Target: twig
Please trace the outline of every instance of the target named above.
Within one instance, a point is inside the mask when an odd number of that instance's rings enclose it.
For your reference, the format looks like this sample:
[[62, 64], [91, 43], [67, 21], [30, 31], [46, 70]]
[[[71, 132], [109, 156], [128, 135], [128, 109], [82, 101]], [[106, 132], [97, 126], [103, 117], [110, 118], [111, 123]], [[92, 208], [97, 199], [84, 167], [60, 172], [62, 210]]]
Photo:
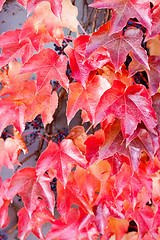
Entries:
[[17, 222], [12, 228], [7, 231], [5, 231], [6, 234], [10, 234], [12, 232], [17, 228], [18, 224]]
[[[33, 156], [37, 154], [38, 150], [35, 151], [31, 154], [25, 158], [20, 162], [21, 165], [25, 162], [27, 161]], [[19, 165], [15, 170], [14, 172], [16, 172], [20, 167]]]

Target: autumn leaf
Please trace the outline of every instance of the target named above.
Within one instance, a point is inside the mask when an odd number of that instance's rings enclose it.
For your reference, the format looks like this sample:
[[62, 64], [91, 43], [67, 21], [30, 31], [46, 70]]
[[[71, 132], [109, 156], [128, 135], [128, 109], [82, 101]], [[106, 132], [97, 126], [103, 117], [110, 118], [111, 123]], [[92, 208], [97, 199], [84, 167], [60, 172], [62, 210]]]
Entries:
[[90, 41], [86, 49], [86, 58], [93, 54], [95, 50], [102, 46], [107, 48], [110, 54], [110, 57], [112, 62], [115, 67], [116, 70], [120, 70], [119, 69], [125, 61], [128, 53], [132, 52], [137, 61], [144, 65], [148, 70], [149, 68], [147, 55], [145, 51], [141, 46], [142, 37], [142, 33], [141, 30], [133, 27], [127, 29], [124, 34], [124, 36], [122, 32], [115, 33], [111, 35], [109, 35], [110, 24], [107, 22], [106, 24], [99, 28], [99, 30], [91, 35]]
[[102, 77], [98, 75], [95, 76], [95, 77], [88, 82], [87, 82], [86, 86], [86, 90], [83, 88], [81, 84], [77, 82], [75, 83], [71, 83], [69, 87], [69, 97], [67, 105], [67, 117], [69, 123], [71, 120], [79, 109], [83, 109], [86, 111], [91, 122], [94, 123], [95, 117], [95, 110], [99, 99], [106, 89], [110, 88], [110, 84]]
[[91, 165], [98, 159], [99, 153], [99, 149], [102, 144], [103, 144], [104, 140], [104, 131], [102, 130], [97, 130], [94, 135], [92, 135], [88, 136], [88, 137], [84, 144], [86, 145], [86, 155], [85, 153], [86, 158], [89, 163], [89, 165]]
[[[62, 218], [66, 221], [67, 221], [68, 215], [70, 210], [73, 205], [74, 204], [75, 204], [80, 207], [86, 212], [88, 210], [81, 200], [82, 199], [79, 199], [78, 195], [75, 194], [74, 189], [72, 191], [72, 188], [70, 189], [68, 184], [64, 187], [59, 180], [58, 182], [57, 180], [57, 209], [59, 212]], [[75, 182], [74, 175], [74, 174], [72, 171], [71, 174], [69, 176], [69, 182]]]
[[0, 12], [2, 10], [3, 4], [4, 4], [6, 0], [1, 0], [0, 3]]
[[143, 207], [145, 208], [138, 208], [133, 210], [129, 210], [131, 211], [130, 213], [128, 209], [127, 216], [128, 217], [133, 218], [133, 220], [137, 223], [139, 231], [139, 237], [142, 238], [146, 233], [150, 232], [151, 227], [153, 223], [154, 215], [153, 210], [148, 206]]
[[[82, 85], [86, 90], [86, 83], [89, 77], [90, 72], [95, 70], [95, 71], [103, 65], [110, 60], [110, 58], [107, 54], [107, 50], [105, 51], [104, 49], [96, 52], [94, 57], [85, 61], [85, 53], [86, 47], [89, 41], [89, 35], [84, 35], [80, 36], [73, 41], [73, 49], [69, 44], [65, 49], [65, 51], [69, 58], [71, 70], [72, 72], [71, 74], [74, 79], [82, 84]], [[103, 57], [104, 51], [106, 55], [106, 57]]]
[[36, 205], [36, 209], [35, 209], [30, 217], [25, 207], [21, 208], [18, 212], [18, 234], [19, 238], [22, 240], [26, 239], [26, 238], [31, 231], [36, 237], [40, 239], [44, 239], [44, 237], [41, 228], [43, 224], [49, 222], [53, 223], [55, 220], [54, 216], [51, 213], [46, 207], [46, 206], [43, 201], [38, 199]]
[[35, 72], [37, 75], [37, 90], [41, 89], [49, 83], [51, 79], [55, 79], [60, 82], [61, 86], [68, 90], [69, 84], [68, 79], [66, 75], [67, 57], [63, 55], [58, 56], [56, 52], [51, 49], [47, 48], [48, 49], [43, 49], [40, 53], [36, 54], [21, 68], [21, 72], [19, 73], [31, 73]]
[[31, 56], [33, 56], [34, 49], [30, 40], [28, 39], [24, 39], [24, 40], [20, 42], [19, 40], [19, 36], [22, 30], [18, 29], [14, 31], [12, 30], [1, 34], [0, 39], [0, 45], [2, 49], [0, 56], [0, 67], [2, 67], [14, 60], [13, 59], [22, 57], [21, 58], [23, 63], [27, 62]]
[[151, 16], [152, 18], [152, 22], [151, 33], [147, 32], [146, 40], [147, 40], [154, 37], [158, 34], [159, 34], [160, 30], [160, 6], [158, 6], [158, 7], [154, 9]]
[[11, 125], [15, 126], [15, 127], [18, 131], [22, 133], [24, 131], [25, 127], [25, 112], [26, 108], [24, 104], [22, 103], [16, 103], [14, 102], [12, 97], [8, 96], [10, 97], [6, 97], [0, 98], [0, 110], [1, 116], [3, 119], [4, 120], [0, 122], [0, 135], [2, 134], [3, 130], [6, 126]]
[[10, 178], [7, 178], [3, 183], [0, 177], [0, 228], [3, 228], [8, 225], [9, 221], [8, 212], [8, 208], [11, 201], [11, 199], [7, 198], [6, 194], [7, 194], [8, 189], [10, 185]]
[[[107, 116], [112, 113], [121, 120], [121, 125], [124, 138], [129, 137], [134, 132], [139, 122], [143, 121], [147, 128], [153, 133], [157, 135], [155, 128], [157, 123], [157, 121], [154, 110], [153, 110], [150, 96], [144, 86], [140, 85], [136, 85], [130, 86], [126, 89], [125, 85], [119, 81], [114, 81], [113, 86], [104, 93], [101, 97], [96, 109], [96, 118], [95, 122], [96, 124], [106, 119]], [[148, 113], [151, 116], [148, 119]]]
[[115, 235], [115, 239], [118, 240], [124, 239], [123, 238], [123, 237], [127, 231], [128, 229], [129, 224], [127, 220], [128, 219], [119, 219], [112, 217], [111, 216], [108, 222], [108, 227], [105, 232], [106, 233], [102, 236], [102, 240], [108, 239], [113, 235]]
[[29, 73], [27, 73], [19, 75], [20, 70], [22, 66], [22, 63], [18, 62], [10, 62], [7, 68], [3, 68], [3, 72], [0, 72], [0, 81], [2, 82], [3, 86], [4, 87], [0, 90], [0, 94], [1, 96], [10, 95], [14, 95], [23, 89], [24, 85], [24, 82], [31, 78], [31, 74]]
[[[51, 93], [52, 86], [49, 84], [44, 88], [37, 92], [36, 89], [36, 85], [35, 81], [29, 81], [24, 83], [23, 89], [14, 96], [14, 101], [15, 103], [19, 102], [24, 104], [26, 108], [25, 113], [25, 122], [27, 121], [31, 121], [39, 114], [41, 114], [42, 118], [42, 120], [45, 126], [53, 120], [53, 115], [57, 107], [58, 103], [58, 97], [56, 92]], [[32, 91], [29, 90], [32, 89]], [[45, 108], [43, 107], [46, 106]]]
[[71, 139], [75, 145], [82, 153], [84, 156], [86, 149], [86, 147], [84, 143], [87, 138], [87, 135], [83, 126], [77, 126], [73, 127], [67, 136], [66, 139]]
[[[41, 1], [36, 8], [32, 16], [29, 17], [24, 24], [20, 33], [20, 41], [25, 41], [23, 40], [29, 38], [33, 45], [36, 50], [36, 51], [40, 52], [43, 48], [45, 44], [51, 42], [51, 41], [56, 43], [60, 45], [64, 36], [62, 28], [63, 28], [63, 24], [61, 20], [55, 16], [51, 10], [50, 5], [50, 3], [45, 1]], [[50, 23], [54, 22], [54, 24]]]
[[[62, 43], [64, 37], [63, 28], [66, 27], [75, 32], [77, 32], [77, 28], [79, 23], [77, 19], [78, 11], [77, 12], [77, 7], [72, 5], [70, 0], [57, 0], [52, 1], [51, 0], [47, 1], [39, 1], [39, 4], [37, 5], [35, 10], [32, 16], [29, 17], [24, 24], [21, 31], [20, 36], [20, 40], [22, 41], [28, 37], [31, 41], [34, 47], [38, 52], [42, 50], [45, 44], [50, 42], [54, 42], [59, 45]], [[59, 10], [56, 15], [59, 15], [62, 9], [62, 11], [61, 18], [58, 17], [54, 15], [51, 8], [54, 4], [58, 5]]]
[[[24, 1], [26, 0], [17, 0], [17, 2], [26, 8], [27, 8], [27, 11], [28, 15], [33, 11], [34, 11], [36, 7], [39, 3], [43, 1], [44, 0], [35, 0], [37, 1], [30, 0]], [[48, 0], [46, 1], [50, 2], [52, 11], [56, 16], [60, 18], [62, 9], [62, 4], [61, 4], [63, 0], [56, 0], [50, 1], [52, 0]]]
[[85, 168], [87, 163], [87, 162], [84, 157], [79, 150], [70, 139], [65, 139], [58, 145], [51, 141], [50, 141], [48, 146], [44, 152], [41, 155], [38, 160], [36, 169], [38, 177], [42, 176], [44, 172], [48, 170], [55, 173], [57, 178], [59, 179], [64, 186], [66, 185], [68, 176], [72, 169], [74, 164], [80, 165], [80, 166]]
[[77, 208], [71, 208], [68, 217], [67, 222], [64, 222], [63, 219], [59, 219], [55, 221], [52, 225], [51, 230], [47, 233], [46, 240], [59, 239], [63, 239], [67, 240], [72, 239], [87, 239], [85, 240], [93, 239], [97, 239], [99, 235], [99, 233], [96, 228], [96, 227], [93, 222], [93, 216], [85, 213], [81, 211], [76, 209]]
[[42, 198], [49, 210], [53, 213], [54, 213], [54, 209], [55, 201], [54, 195], [50, 188], [50, 183], [51, 179], [46, 175], [41, 176], [37, 180], [36, 175], [35, 168], [33, 168], [27, 167], [29, 168], [25, 168], [18, 171], [12, 176], [10, 184], [10, 187], [7, 193], [7, 197], [11, 199], [17, 194], [21, 196], [28, 213], [30, 217], [35, 210], [37, 206], [37, 200], [39, 197]]
[[91, 7], [102, 8], [111, 8], [113, 9], [113, 13], [111, 21], [112, 21], [111, 33], [114, 33], [119, 31], [122, 30], [125, 26], [127, 22], [130, 18], [137, 18], [140, 23], [147, 28], [150, 33], [151, 27], [151, 19], [150, 8], [150, 4], [148, 0], [112, 0], [114, 1], [106, 0], [96, 0], [91, 4], [90, 5]]

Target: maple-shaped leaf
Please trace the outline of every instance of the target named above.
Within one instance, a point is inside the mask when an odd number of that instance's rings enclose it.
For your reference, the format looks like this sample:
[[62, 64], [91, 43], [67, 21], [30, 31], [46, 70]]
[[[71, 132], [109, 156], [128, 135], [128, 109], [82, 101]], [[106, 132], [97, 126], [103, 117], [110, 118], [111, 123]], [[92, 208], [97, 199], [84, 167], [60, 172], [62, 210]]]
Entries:
[[18, 157], [22, 149], [23, 150], [24, 154], [28, 153], [27, 147], [22, 137], [18, 131], [14, 128], [13, 130], [14, 136], [14, 138], [8, 138], [4, 141], [1, 137], [0, 140], [1, 157], [0, 164], [0, 170], [3, 165], [4, 165], [9, 168], [13, 170], [14, 170], [14, 164], [16, 164], [20, 165], [19, 160], [18, 162]]
[[138, 227], [139, 237], [141, 238], [148, 232], [150, 232], [151, 227], [153, 223], [154, 218], [154, 214], [152, 209], [148, 206], [147, 205], [143, 208], [138, 208], [133, 210], [129, 208], [126, 215], [131, 218], [137, 223]]
[[84, 144], [86, 145], [86, 155], [85, 153], [86, 158], [89, 163], [89, 165], [91, 165], [98, 159], [99, 153], [99, 149], [102, 144], [103, 144], [104, 140], [104, 131], [100, 129], [101, 130], [97, 130], [94, 135], [89, 136], [85, 142]]
[[101, 97], [105, 90], [108, 90], [106, 89], [110, 88], [110, 84], [101, 76], [97, 75], [89, 81], [87, 82], [86, 86], [86, 90], [83, 88], [81, 84], [77, 82], [75, 83], [71, 83], [69, 87], [69, 98], [67, 104], [67, 118], [69, 123], [79, 109], [84, 109], [87, 113], [90, 120], [90, 121], [94, 123], [95, 117], [95, 113], [96, 107], [100, 97]]
[[141, 85], [137, 85], [129, 86], [126, 90], [126, 86], [122, 82], [118, 81], [113, 81], [113, 85], [110, 89], [106, 90], [100, 99], [96, 109], [96, 118], [95, 122], [96, 124], [106, 119], [107, 116], [112, 113], [121, 120], [121, 124], [123, 135], [126, 138], [130, 136], [134, 132], [139, 122], [143, 121], [146, 126], [149, 130], [155, 134], [157, 134], [155, 129], [157, 121], [154, 110], [152, 107], [152, 103], [151, 98], [147, 91], [145, 87]]
[[[123, 154], [123, 161], [128, 164], [128, 160], [124, 158], [125, 155], [128, 159], [129, 158], [131, 166], [132, 166], [133, 170], [137, 169], [139, 164], [139, 160], [142, 152], [143, 151], [147, 152], [151, 159], [154, 160], [155, 154], [159, 146], [158, 140], [158, 136], [152, 134], [144, 128], [138, 126], [137, 130], [136, 130], [125, 142], [122, 134], [120, 125], [120, 121], [118, 119], [113, 123], [111, 124], [106, 127], [104, 132], [105, 134], [105, 139], [102, 145], [99, 150], [99, 154], [98, 161], [102, 159], [107, 158], [114, 156], [114, 157], [110, 159], [112, 168], [116, 171], [116, 167], [118, 170], [122, 163], [121, 161], [122, 157], [118, 156]], [[117, 166], [113, 166], [114, 161]], [[118, 154], [117, 157], [113, 155]]]
[[18, 92], [22, 90], [24, 86], [24, 82], [29, 79], [30, 79], [31, 75], [30, 73], [27, 73], [19, 75], [20, 70], [22, 66], [23, 65], [19, 62], [10, 62], [6, 68], [3, 68], [3, 72], [0, 72], [0, 81], [2, 82], [3, 86], [4, 87], [0, 90], [0, 94], [1, 96], [8, 95], [14, 95]]
[[82, 204], [80, 205], [84, 206], [87, 211], [88, 212], [92, 214], [93, 214], [93, 206], [97, 198], [99, 190], [100, 190], [100, 183], [99, 179], [97, 179], [95, 175], [88, 171], [88, 172], [84, 169], [77, 166], [73, 176], [71, 177], [73, 178], [69, 178], [67, 184], [68, 188], [70, 189], [72, 193], [75, 193], [77, 197]]
[[0, 55], [0, 67], [2, 67], [11, 62], [13, 59], [22, 57], [21, 58], [23, 63], [27, 62], [31, 56], [33, 56], [34, 49], [30, 40], [31, 39], [24, 39], [24, 40], [20, 42], [19, 40], [19, 36], [22, 30], [18, 29], [14, 31], [12, 30], [1, 34], [0, 39], [0, 46], [2, 47], [2, 51]]
[[63, 221], [63, 219], [59, 219], [57, 220], [52, 224], [50, 232], [47, 233], [46, 240], [61, 239], [66, 240], [75, 239], [79, 240], [81, 239], [85, 240], [96, 239], [98, 238], [99, 234], [93, 221], [94, 220], [92, 215], [84, 213], [84, 212], [79, 209], [78, 211], [76, 208], [71, 208], [66, 222]]
[[68, 176], [71, 171], [72, 167], [73, 169], [73, 164], [76, 164], [84, 168], [86, 167], [87, 162], [84, 157], [79, 150], [70, 139], [65, 139], [58, 145], [51, 141], [50, 141], [48, 146], [44, 152], [41, 155], [38, 160], [36, 169], [37, 173], [38, 176], [42, 176], [44, 172], [48, 171], [47, 170], [55, 172], [56, 176], [61, 182], [64, 186], [66, 185]]
[[[58, 97], [56, 92], [53, 92], [53, 94], [51, 94], [52, 86], [49, 84], [38, 92], [36, 92], [36, 85], [35, 81], [22, 81], [20, 85], [20, 90], [18, 87], [17, 89], [17, 93], [15, 89], [15, 94], [11, 96], [0, 98], [0, 108], [1, 116], [3, 117], [3, 121], [1, 121], [0, 126], [0, 132], [2, 133], [3, 129], [7, 126], [12, 124], [21, 134], [25, 128], [25, 122], [27, 121], [31, 121], [39, 114], [41, 114], [44, 125], [48, 124], [49, 123], [53, 120], [53, 115], [57, 107], [58, 101]], [[7, 89], [9, 93], [14, 93], [14, 90], [7, 88], [5, 89], [5, 94], [7, 94]], [[46, 105], [46, 108], [44, 108], [44, 105]], [[22, 88], [21, 90], [22, 86], [23, 84], [23, 90]], [[32, 89], [32, 91], [29, 90]]]
[[1, 118], [3, 118], [3, 121], [0, 122], [0, 136], [2, 133], [4, 128], [9, 125], [14, 125], [17, 130], [22, 133], [25, 128], [25, 119], [24, 121], [25, 116], [25, 112], [26, 108], [24, 104], [22, 103], [15, 103], [13, 102], [13, 98], [9, 96], [10, 97], [6, 97], [0, 98], [0, 108]]
[[31, 73], [35, 72], [37, 75], [37, 89], [39, 90], [49, 83], [51, 79], [55, 79], [60, 82], [61, 86], [68, 90], [69, 84], [68, 79], [66, 75], [67, 57], [63, 55], [58, 56], [56, 52], [51, 49], [47, 48], [48, 49], [44, 49], [39, 53], [34, 55], [21, 69], [21, 73]]
[[[62, 27], [63, 29], [63, 24], [61, 20], [55, 16], [51, 10], [49, 2], [43, 1], [41, 1], [36, 8], [32, 16], [29, 17], [25, 22], [20, 33], [19, 37], [21, 41], [24, 41], [24, 39], [29, 38], [31, 41], [34, 47], [38, 52], [42, 50], [45, 44], [51, 42], [51, 41], [56, 43], [59, 44], [61, 43], [64, 35], [63, 32]], [[50, 23], [54, 22], [54, 24]]]
[[127, 22], [130, 18], [137, 18], [140, 23], [144, 26], [150, 31], [152, 26], [151, 21], [150, 6], [150, 2], [147, 0], [112, 0], [114, 1], [106, 0], [95, 0], [94, 3], [90, 4], [91, 7], [102, 8], [113, 8], [113, 13], [111, 21], [112, 21], [111, 33], [114, 33], [119, 31], [122, 30], [125, 26]]
[[18, 171], [12, 176], [10, 184], [10, 187], [7, 193], [7, 197], [11, 199], [17, 194], [21, 196], [23, 201], [24, 201], [25, 206], [30, 217], [37, 206], [37, 200], [39, 197], [43, 199], [46, 205], [51, 212], [54, 213], [54, 209], [55, 201], [54, 195], [50, 188], [50, 183], [51, 179], [46, 175], [40, 176], [38, 180], [36, 177], [36, 173], [35, 168], [32, 168], [28, 167]]
[[[35, 10], [36, 6], [41, 2], [44, 0], [35, 0], [37, 1], [33, 0], [17, 0], [17, 2], [26, 8], [27, 8], [27, 11], [28, 15]], [[46, 1], [50, 2], [51, 6], [51, 9], [54, 14], [58, 17], [60, 18], [61, 16], [62, 8], [62, 4], [61, 4], [63, 0], [48, 0]]]
[[145, 66], [149, 69], [148, 63], [148, 59], [147, 55], [145, 51], [141, 46], [142, 37], [142, 33], [141, 30], [133, 27], [127, 29], [124, 34], [124, 36], [122, 32], [115, 33], [111, 35], [109, 35], [110, 24], [107, 22], [106, 24], [99, 28], [99, 30], [91, 35], [90, 41], [86, 49], [86, 57], [88, 57], [93, 54], [95, 50], [102, 46], [107, 48], [110, 54], [110, 57], [112, 62], [115, 67], [117, 71], [125, 61], [127, 56], [129, 52], [133, 52], [132, 53], [138, 62], [139, 62]]
[[[65, 52], [66, 52], [69, 58], [71, 70], [72, 72], [71, 74], [74, 79], [82, 84], [83, 87], [86, 88], [86, 83], [89, 77], [90, 72], [97, 69], [97, 68], [101, 67], [101, 63], [103, 64], [110, 60], [109, 56], [106, 55], [105, 61], [104, 58], [100, 59], [96, 59], [97, 54], [98, 56], [100, 55], [99, 51], [96, 55], [96, 56], [90, 59], [87, 59], [85, 62], [85, 55], [86, 45], [88, 44], [89, 40], [89, 35], [83, 35], [81, 36], [80, 36], [73, 41], [73, 48], [69, 45], [65, 48]], [[96, 63], [96, 67], [95, 65], [94, 63]], [[98, 60], [100, 61], [95, 61]]]
[[[77, 7], [72, 5], [70, 0], [63, 0], [62, 5], [62, 13], [61, 18], [55, 16], [53, 13], [49, 2], [54, 2], [55, 0], [53, 1], [39, 1], [39, 3], [36, 8], [32, 16], [29, 17], [24, 24], [21, 31], [20, 36], [20, 40], [22, 41], [28, 37], [31, 41], [34, 47], [38, 52], [42, 50], [45, 44], [50, 42], [54, 42], [59, 45], [62, 43], [64, 36], [63, 29], [64, 27], [69, 28], [73, 31], [77, 32], [77, 28], [79, 23], [77, 19], [78, 12]], [[60, 6], [61, 5], [60, 0], [55, 1], [59, 1]], [[54, 22], [54, 24], [51, 23]]]
[[[57, 180], [57, 209], [60, 214], [65, 221], [66, 221], [70, 210], [73, 204], [75, 204], [82, 208], [85, 212], [86, 210], [86, 206], [84, 206], [82, 201], [81, 201], [76, 193], [69, 188], [68, 184], [64, 187], [59, 180], [58, 182]], [[74, 174], [72, 171], [71, 174], [69, 176], [69, 182], [72, 181], [74, 181]]]
[[[14, 102], [19, 102], [24, 104], [26, 108], [25, 113], [25, 122], [27, 121], [31, 121], [39, 114], [41, 114], [42, 118], [42, 120], [45, 126], [53, 120], [53, 115], [57, 107], [58, 103], [58, 97], [56, 92], [51, 93], [52, 88], [50, 84], [46, 85], [46, 87], [37, 92], [36, 89], [36, 85], [35, 81], [29, 81], [24, 83], [23, 89], [14, 96], [13, 95]], [[32, 89], [32, 91], [29, 90]]]
[[40, 239], [44, 239], [44, 237], [41, 228], [43, 224], [49, 222], [53, 223], [55, 220], [54, 216], [51, 213], [46, 207], [46, 206], [43, 201], [38, 199], [36, 205], [37, 205], [31, 216], [31, 218], [29, 215], [25, 207], [21, 208], [18, 212], [17, 214], [19, 218], [18, 219], [18, 237], [22, 240], [26, 239], [26, 238], [31, 231], [36, 237]]

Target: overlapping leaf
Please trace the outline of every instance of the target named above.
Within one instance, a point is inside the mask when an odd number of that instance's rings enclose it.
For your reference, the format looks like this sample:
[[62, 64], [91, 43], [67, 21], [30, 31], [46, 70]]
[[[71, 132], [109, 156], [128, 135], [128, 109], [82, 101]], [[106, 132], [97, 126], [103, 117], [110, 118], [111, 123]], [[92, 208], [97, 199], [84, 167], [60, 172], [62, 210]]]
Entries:
[[34, 55], [21, 69], [21, 73], [31, 73], [35, 72], [37, 75], [37, 89], [39, 90], [41, 89], [49, 83], [51, 79], [55, 79], [60, 82], [61, 85], [67, 90], [69, 86], [69, 84], [68, 79], [66, 75], [67, 57], [63, 55], [58, 56], [56, 52], [51, 49], [47, 48], [48, 49], [44, 49], [39, 53]]
[[122, 32], [115, 33], [111, 35], [109, 35], [110, 24], [108, 21], [106, 24], [99, 28], [99, 30], [91, 35], [90, 41], [86, 49], [86, 57], [88, 57], [92, 54], [93, 54], [95, 50], [102, 46], [107, 48], [110, 54], [111, 59], [114, 66], [117, 71], [125, 61], [126, 57], [129, 52], [132, 52], [137, 61], [146, 66], [149, 70], [147, 55], [145, 51], [141, 46], [142, 37], [142, 33], [140, 29], [134, 28], [132, 27], [127, 29], [124, 34], [124, 36]]
[[[17, 2], [26, 8], [27, 8], [27, 11], [28, 15], [33, 11], [34, 11], [36, 7], [39, 3], [43, 1], [44, 0], [35, 0], [37, 1], [30, 0], [24, 1], [26, 0], [17, 0]], [[62, 4], [61, 4], [63, 0], [48, 0], [46, 1], [50, 2], [52, 11], [56, 16], [60, 18], [62, 10]]]
[[84, 109], [87, 113], [90, 120], [90, 121], [94, 123], [95, 119], [95, 112], [97, 104], [99, 100], [99, 99], [106, 89], [107, 90], [110, 86], [110, 84], [102, 77], [98, 75], [97, 75], [89, 81], [88, 82], [86, 86], [86, 90], [83, 88], [81, 84], [77, 82], [75, 83], [71, 83], [69, 87], [69, 97], [67, 105], [67, 118], [69, 123], [79, 109]]
[[[152, 107], [152, 103], [151, 98], [147, 91], [143, 86], [139, 85], [135, 85], [131, 86], [126, 89], [126, 86], [122, 82], [118, 81], [114, 81], [113, 86], [104, 93], [100, 99], [96, 109], [96, 118], [95, 122], [96, 124], [106, 119], [107, 116], [112, 113], [121, 120], [122, 131], [125, 138], [129, 137], [134, 132], [139, 122], [143, 121], [147, 128], [153, 133], [157, 134], [155, 129], [157, 121], [154, 110]], [[150, 116], [150, 118], [147, 117]]]
[[[109, 55], [108, 53], [107, 55], [107, 49], [106, 51], [101, 49], [101, 51], [97, 52], [95, 57], [91, 59], [87, 59], [85, 62], [85, 55], [86, 45], [88, 44], [89, 40], [89, 35], [82, 35], [74, 40], [73, 45], [74, 48], [72, 48], [69, 44], [65, 49], [65, 51], [69, 57], [70, 64], [72, 72], [72, 77], [77, 81], [81, 83], [84, 88], [86, 88], [86, 83], [89, 77], [90, 72], [97, 69], [98, 67], [102, 67], [106, 62], [110, 60]], [[101, 59], [97, 59], [95, 58], [99, 56], [101, 56]], [[103, 56], [104, 53], [106, 53], [106, 56]]]
[[2, 51], [0, 55], [0, 68], [11, 62], [13, 59], [22, 57], [21, 58], [23, 63], [27, 62], [31, 56], [33, 56], [34, 49], [30, 39], [24, 39], [24, 40], [20, 42], [19, 38], [21, 31], [22, 30], [18, 29], [14, 31], [12, 30], [1, 34], [0, 39], [0, 46], [2, 47]]
[[54, 216], [51, 213], [46, 207], [46, 206], [42, 200], [37, 200], [36, 207], [31, 216], [31, 218], [29, 215], [25, 207], [24, 207], [21, 209], [20, 210], [17, 215], [18, 215], [19, 219], [18, 220], [18, 231], [19, 231], [18, 235], [21, 240], [27, 239], [26, 238], [31, 231], [36, 237], [40, 239], [44, 239], [44, 236], [42, 232], [41, 228], [43, 224], [49, 222], [53, 223], [55, 220]]
[[43, 199], [46, 205], [51, 212], [54, 213], [54, 209], [55, 201], [54, 195], [50, 188], [50, 183], [51, 179], [46, 175], [42, 176], [38, 179], [36, 177], [36, 173], [35, 168], [25, 168], [19, 171], [18, 171], [12, 176], [10, 184], [10, 187], [7, 193], [7, 197], [11, 199], [17, 194], [21, 196], [23, 201], [24, 201], [25, 206], [30, 217], [35, 210], [37, 206], [37, 200], [39, 197]]
[[120, 31], [126, 24], [129, 19], [134, 17], [138, 19], [138, 21], [150, 31], [151, 29], [151, 21], [150, 6], [150, 2], [147, 0], [112, 0], [114, 1], [106, 0], [96, 0], [91, 4], [90, 5], [91, 7], [102, 8], [113, 8], [112, 25], [111, 29], [111, 33], [114, 33]]
[[48, 169], [52, 174], [52, 171], [61, 182], [64, 186], [66, 185], [68, 176], [71, 171], [72, 167], [73, 169], [74, 164], [76, 164], [82, 167], [86, 167], [87, 162], [84, 157], [79, 150], [73, 143], [72, 140], [68, 139], [64, 139], [59, 145], [51, 141], [50, 141], [48, 146], [46, 150], [43, 152], [38, 160], [37, 165], [36, 171], [38, 176], [42, 176]]

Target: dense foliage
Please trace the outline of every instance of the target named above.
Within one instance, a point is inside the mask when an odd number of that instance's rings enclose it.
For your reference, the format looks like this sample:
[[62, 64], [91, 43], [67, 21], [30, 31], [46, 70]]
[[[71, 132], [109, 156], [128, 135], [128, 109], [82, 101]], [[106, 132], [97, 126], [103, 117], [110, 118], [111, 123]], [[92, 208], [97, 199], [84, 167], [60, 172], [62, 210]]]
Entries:
[[[71, 0], [16, 0], [25, 7], [29, 16], [21, 29], [8, 31], [0, 35], [0, 47], [2, 48], [0, 56], [0, 80], [3, 86], [0, 92], [0, 169], [3, 165], [14, 171], [13, 176], [0, 183], [0, 227], [5, 228], [9, 222], [8, 209], [11, 202], [16, 195], [20, 196], [25, 206], [18, 211], [18, 236], [20, 240], [24, 240], [31, 231], [40, 239], [53, 240], [105, 240], [109, 239], [124, 240], [131, 239], [156, 240], [160, 239], [160, 90], [159, 86], [160, 78], [160, 0], [95, 0], [89, 7], [95, 9], [110, 9], [110, 14], [107, 20], [97, 29], [88, 35], [77, 20], [78, 9]], [[75, 126], [68, 134], [68, 128], [54, 130], [54, 123], [63, 101], [67, 101], [66, 116], [68, 125], [79, 110], [83, 123], [89, 122], [90, 128], [86, 130], [82, 125]], [[33, 140], [38, 138], [40, 143], [39, 148], [35, 153], [37, 157], [36, 167], [23, 167], [23, 162], [19, 162], [18, 158], [21, 151], [27, 153], [26, 131], [31, 125], [34, 131], [28, 135]], [[41, 229], [42, 225], [47, 222], [51, 223], [51, 230], [44, 236]], [[6, 128], [9, 124], [13, 126], [13, 134], [8, 134]], [[69, 35], [65, 36], [63, 31], [64, 27], [70, 29]], [[54, 215], [55, 208], [59, 211], [60, 216], [57, 220]], [[45, 46], [49, 42], [53, 43], [54, 50]], [[6, 233], [2, 230], [0, 239], [6, 239]], [[36, 81], [31, 78], [32, 73], [36, 74]], [[72, 37], [71, 32], [77, 32], [76, 38]], [[22, 165], [20, 170], [15, 164]], [[84, 34], [78, 34], [81, 28]], [[0, 0], [1, 9], [4, 1]], [[43, 145], [44, 141], [48, 142], [47, 146]]]

